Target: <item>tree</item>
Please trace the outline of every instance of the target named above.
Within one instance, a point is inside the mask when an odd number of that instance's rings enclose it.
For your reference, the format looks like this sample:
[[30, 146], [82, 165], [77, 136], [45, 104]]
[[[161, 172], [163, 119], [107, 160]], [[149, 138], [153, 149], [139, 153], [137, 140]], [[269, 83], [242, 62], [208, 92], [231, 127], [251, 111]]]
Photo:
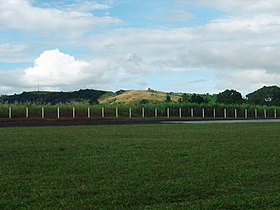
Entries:
[[189, 102], [199, 104], [206, 103], [206, 100], [200, 95], [196, 94], [192, 94], [189, 100]]
[[170, 101], [171, 103], [171, 97], [168, 93], [166, 96], [166, 98], [165, 102], [169, 103]]
[[149, 104], [150, 102], [150, 101], [146, 99], [142, 99], [139, 103], [140, 104]]
[[240, 93], [235, 90], [228, 90], [228, 89], [223, 92], [219, 93], [217, 96], [217, 103], [228, 104], [242, 104], [243, 101], [241, 93]]
[[276, 86], [267, 86], [269, 87], [264, 86], [264, 87], [247, 95], [248, 101], [248, 103], [258, 105], [266, 105], [270, 106], [271, 105], [280, 106], [280, 88]]
[[183, 93], [181, 100], [183, 102], [188, 102], [190, 99], [190, 95], [189, 94]]
[[90, 106], [91, 105], [95, 105], [94, 104], [96, 105], [100, 103], [99, 102], [97, 98], [91, 98], [89, 101]]

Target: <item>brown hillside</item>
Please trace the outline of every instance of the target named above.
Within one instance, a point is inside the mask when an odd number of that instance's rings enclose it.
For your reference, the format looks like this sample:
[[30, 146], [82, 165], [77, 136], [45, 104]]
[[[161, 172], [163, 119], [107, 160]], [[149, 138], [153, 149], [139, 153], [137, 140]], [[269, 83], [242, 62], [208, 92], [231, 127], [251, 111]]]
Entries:
[[[164, 92], [157, 91], [143, 90], [129, 90], [119, 95], [111, 96], [103, 98], [99, 100], [100, 103], [119, 104], [135, 104], [140, 102], [143, 100], [147, 100], [151, 103], [157, 103], [164, 102], [168, 93]], [[178, 101], [180, 97], [180, 94], [171, 94], [171, 100], [174, 101]]]

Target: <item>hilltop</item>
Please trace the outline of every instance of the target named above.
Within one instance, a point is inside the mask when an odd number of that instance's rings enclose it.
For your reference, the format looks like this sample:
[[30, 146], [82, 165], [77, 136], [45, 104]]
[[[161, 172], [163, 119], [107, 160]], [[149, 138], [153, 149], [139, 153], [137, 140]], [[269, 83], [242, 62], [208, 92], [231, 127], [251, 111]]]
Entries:
[[118, 91], [114, 94], [106, 97], [101, 97], [99, 100], [100, 103], [115, 104], [135, 104], [160, 103], [165, 102], [167, 97], [170, 96], [170, 100], [174, 102], [178, 102], [182, 95], [181, 93], [168, 93], [160, 91], [150, 90], [129, 90], [125, 91], [121, 90], [122, 91]]

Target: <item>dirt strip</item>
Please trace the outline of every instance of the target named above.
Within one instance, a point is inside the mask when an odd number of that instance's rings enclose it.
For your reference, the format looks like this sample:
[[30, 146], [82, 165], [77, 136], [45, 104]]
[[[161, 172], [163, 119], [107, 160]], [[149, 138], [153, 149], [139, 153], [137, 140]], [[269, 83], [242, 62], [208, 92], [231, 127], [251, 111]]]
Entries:
[[133, 120], [135, 119], [127, 120], [114, 120], [109, 120], [14, 120], [10, 121], [8, 120], [4, 121], [0, 121], [0, 128], [11, 127], [27, 127], [50, 126], [89, 126], [112, 125], [131, 125], [136, 124], [134, 125], [141, 124], [204, 124], [227, 123], [253, 123], [276, 122], [280, 122], [280, 119], [264, 119], [230, 120], [180, 120], [153, 120]]

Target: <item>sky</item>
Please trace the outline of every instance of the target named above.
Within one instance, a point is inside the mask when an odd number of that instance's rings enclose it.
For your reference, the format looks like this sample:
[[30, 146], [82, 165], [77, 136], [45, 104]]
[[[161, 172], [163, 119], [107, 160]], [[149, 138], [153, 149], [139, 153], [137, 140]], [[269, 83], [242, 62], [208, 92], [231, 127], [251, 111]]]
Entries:
[[228, 89], [234, 89], [245, 95], [264, 86], [280, 85], [280, 0], [274, 0], [96, 0], [0, 0], [0, 94], [11, 94], [37, 90], [64, 91], [70, 91], [89, 88], [116, 91], [120, 89], [152, 89], [170, 92], [206, 93], [218, 93]]

